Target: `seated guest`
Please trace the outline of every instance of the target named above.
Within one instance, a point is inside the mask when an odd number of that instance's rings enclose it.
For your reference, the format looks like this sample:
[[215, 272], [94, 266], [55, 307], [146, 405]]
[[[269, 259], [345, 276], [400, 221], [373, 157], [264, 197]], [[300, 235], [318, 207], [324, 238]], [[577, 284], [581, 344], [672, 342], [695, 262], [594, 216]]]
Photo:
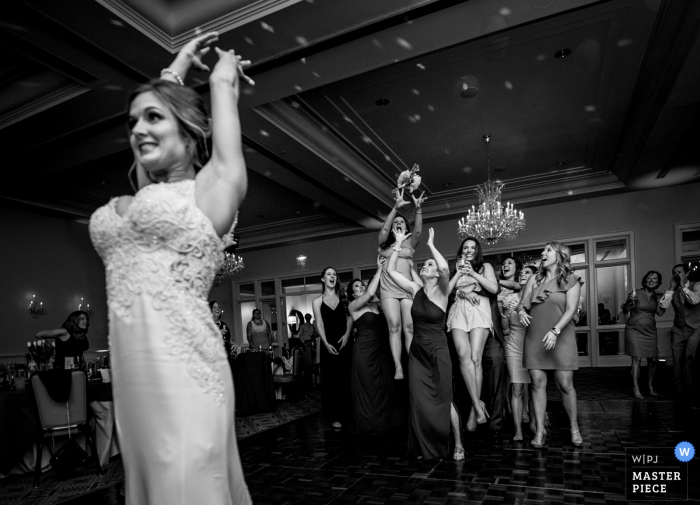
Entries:
[[89, 316], [86, 311], [79, 310], [71, 313], [63, 324], [61, 328], [57, 329], [40, 331], [36, 335], [36, 339], [55, 339], [56, 345], [55, 347], [56, 351], [54, 365], [55, 368], [65, 368], [66, 358], [71, 358], [70, 362], [75, 363], [83, 358], [83, 354], [89, 347], [89, 343], [87, 337], [87, 333], [89, 326]]
[[315, 338], [315, 327], [311, 322], [312, 316], [308, 312], [305, 316], [305, 322], [301, 324], [298, 333], [298, 338], [306, 345], [311, 345], [311, 341]]
[[256, 308], [253, 311], [253, 319], [248, 322], [246, 331], [247, 333], [247, 338], [250, 348], [254, 350], [268, 350], [272, 347], [273, 337], [269, 323], [262, 319], [260, 310]]

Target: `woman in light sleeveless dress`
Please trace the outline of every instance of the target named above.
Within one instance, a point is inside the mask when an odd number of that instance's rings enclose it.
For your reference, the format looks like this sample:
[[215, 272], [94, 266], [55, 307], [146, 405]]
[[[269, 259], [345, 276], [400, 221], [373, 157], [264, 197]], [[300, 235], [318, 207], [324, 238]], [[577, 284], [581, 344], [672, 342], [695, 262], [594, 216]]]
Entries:
[[535, 419], [536, 435], [530, 443], [536, 448], [544, 447], [546, 440], [545, 417], [547, 402], [547, 370], [554, 370], [555, 383], [561, 395], [563, 407], [569, 419], [572, 445], [581, 446], [583, 442], [577, 422], [577, 397], [573, 382], [573, 371], [578, 370], [578, 352], [573, 318], [579, 304], [582, 281], [572, 270], [570, 262], [570, 249], [563, 243], [553, 241], [547, 243], [542, 253], [540, 266], [536, 274], [530, 277], [523, 290], [522, 297], [517, 309], [521, 324], [527, 327], [523, 347], [523, 366], [529, 370], [532, 382], [532, 396]]
[[[219, 60], [209, 78], [213, 113], [211, 123], [198, 93], [180, 84], [190, 64], [202, 67], [200, 57], [218, 36], [211, 32], [187, 44], [163, 76], [137, 88], [129, 102], [130, 141], [140, 190], [133, 196], [115, 198], [92, 214], [89, 231], [95, 248], [105, 263], [115, 416], [126, 479], [126, 501], [127, 505], [188, 504], [226, 505], [251, 503], [238, 455], [234, 421], [234, 389], [221, 335], [209, 311], [207, 297], [223, 258], [224, 245], [220, 237], [228, 233], [247, 190], [247, 176], [242, 152], [237, 104], [242, 61], [234, 53], [217, 50]], [[212, 134], [213, 154], [208, 156], [207, 137]]]
[[456, 269], [449, 285], [455, 290], [455, 300], [450, 309], [447, 319], [447, 328], [453, 339], [459, 360], [461, 373], [472, 401], [472, 406], [466, 425], [468, 431], [475, 431], [478, 424], [486, 423], [488, 416], [484, 402], [480, 399], [483, 379], [482, 357], [485, 344], [493, 325], [489, 299], [486, 292], [496, 294], [499, 288], [492, 265], [483, 262], [481, 245], [475, 237], [467, 237], [460, 245], [454, 265]]
[[[511, 384], [511, 410], [516, 431], [513, 441], [523, 441], [521, 422], [529, 422], [529, 417], [526, 421], [523, 411], [527, 407], [528, 397], [526, 393], [531, 382], [528, 370], [522, 365], [525, 328], [520, 321], [516, 309], [520, 301], [521, 291], [507, 294], [501, 299], [503, 316], [501, 322], [506, 341], [505, 348], [505, 357]], [[523, 287], [529, 278], [535, 273], [535, 267], [527, 265], [520, 270], [520, 282]]]
[[[401, 361], [402, 350], [401, 345], [401, 334], [403, 329], [406, 351], [410, 351], [413, 329], [411, 315], [412, 295], [400, 287], [387, 272], [385, 263], [380, 280], [380, 295], [382, 309], [386, 317], [389, 328], [390, 347], [395, 368], [394, 378], [398, 380], [404, 378], [403, 367]], [[378, 254], [388, 260], [392, 253], [392, 248], [395, 243], [395, 234], [399, 231], [407, 234], [411, 231], [407, 220], [397, 211], [409, 203], [403, 198], [404, 191], [397, 192], [394, 206], [387, 217], [378, 237]], [[414, 231], [403, 245], [400, 252], [396, 270], [408, 280], [412, 280], [413, 257], [415, 249], [419, 243], [422, 230], [422, 215], [421, 204], [423, 200], [422, 195], [417, 198], [412, 196], [415, 206], [416, 219], [414, 225]]]
[[646, 357], [647, 361], [649, 395], [657, 396], [653, 383], [657, 362], [658, 337], [655, 317], [663, 315], [666, 311], [659, 303], [661, 296], [655, 292], [663, 282], [661, 273], [654, 271], [649, 271], [644, 276], [641, 283], [642, 287], [631, 292], [621, 310], [626, 314], [629, 314], [625, 328], [625, 353], [632, 357], [631, 374], [633, 381], [633, 394], [637, 399], [644, 400], [638, 382], [642, 359]]
[[268, 322], [262, 319], [261, 312], [258, 308], [253, 310], [253, 319], [247, 323], [246, 331], [250, 349], [255, 350], [269, 350], [272, 346], [273, 336]]

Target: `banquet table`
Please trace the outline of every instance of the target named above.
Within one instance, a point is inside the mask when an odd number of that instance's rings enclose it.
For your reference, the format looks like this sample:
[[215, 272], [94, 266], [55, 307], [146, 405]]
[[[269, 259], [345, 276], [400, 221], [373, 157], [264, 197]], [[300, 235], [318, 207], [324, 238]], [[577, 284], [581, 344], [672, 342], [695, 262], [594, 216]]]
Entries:
[[[0, 391], [0, 477], [13, 473], [23, 473], [33, 471], [36, 459], [36, 442], [42, 431], [36, 402], [33, 391], [29, 389], [17, 391], [6, 389]], [[101, 464], [106, 464], [111, 456], [118, 454], [111, 383], [89, 381], [87, 385], [87, 400], [95, 421], [97, 450]], [[49, 453], [46, 447], [42, 456], [42, 468], [48, 467]], [[76, 437], [84, 448], [85, 444], [80, 437]]]
[[273, 377], [272, 375], [271, 360], [266, 352], [246, 352], [238, 355], [231, 363], [236, 399], [236, 414], [243, 417], [262, 412], [272, 412], [276, 409]]

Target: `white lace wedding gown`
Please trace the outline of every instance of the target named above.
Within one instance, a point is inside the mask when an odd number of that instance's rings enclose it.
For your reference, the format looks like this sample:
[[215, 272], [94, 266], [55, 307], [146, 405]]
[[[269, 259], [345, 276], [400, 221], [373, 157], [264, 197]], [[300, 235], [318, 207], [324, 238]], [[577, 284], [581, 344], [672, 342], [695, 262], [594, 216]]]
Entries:
[[212, 505], [247, 504], [251, 501], [244, 479], [237, 447], [234, 420], [234, 393], [231, 373], [220, 334], [208, 308], [207, 297], [221, 262], [223, 246], [210, 221], [197, 207], [195, 201], [195, 180], [147, 185], [136, 194], [123, 216], [116, 214], [116, 198], [95, 212], [90, 219], [90, 233], [95, 248], [105, 264], [109, 319], [109, 333], [117, 430], [126, 476], [126, 504]]

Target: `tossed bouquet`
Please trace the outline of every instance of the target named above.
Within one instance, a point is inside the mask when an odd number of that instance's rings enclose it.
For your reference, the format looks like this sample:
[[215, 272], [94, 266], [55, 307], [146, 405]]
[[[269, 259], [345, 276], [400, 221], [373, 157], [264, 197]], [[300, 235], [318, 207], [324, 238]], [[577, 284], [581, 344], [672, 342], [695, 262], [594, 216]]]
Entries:
[[421, 183], [421, 176], [416, 173], [419, 172], [419, 165], [415, 164], [414, 165], [411, 170], [406, 170], [400, 173], [397, 182], [397, 188], [392, 191], [397, 194], [403, 190], [407, 188], [411, 194], [416, 190], [417, 190]]

